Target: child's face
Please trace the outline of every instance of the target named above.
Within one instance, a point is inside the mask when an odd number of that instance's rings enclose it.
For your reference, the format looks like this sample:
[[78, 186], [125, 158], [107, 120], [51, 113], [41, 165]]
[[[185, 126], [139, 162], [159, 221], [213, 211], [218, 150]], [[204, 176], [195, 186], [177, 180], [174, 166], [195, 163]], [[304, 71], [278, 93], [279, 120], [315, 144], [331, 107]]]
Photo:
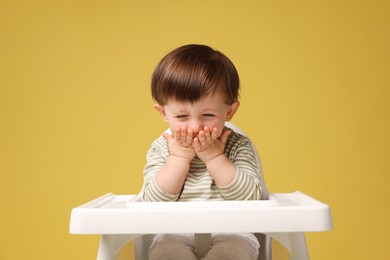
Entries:
[[171, 131], [174, 132], [179, 128], [184, 127], [193, 131], [195, 136], [206, 126], [211, 130], [217, 127], [218, 131], [218, 138], [222, 133], [225, 122], [231, 120], [239, 106], [239, 102], [237, 101], [230, 105], [225, 104], [223, 97], [220, 93], [213, 93], [215, 94], [210, 94], [193, 103], [189, 102], [179, 102], [173, 99], [168, 100], [167, 104], [163, 106], [156, 104], [155, 109], [159, 111], [163, 118], [168, 124]]

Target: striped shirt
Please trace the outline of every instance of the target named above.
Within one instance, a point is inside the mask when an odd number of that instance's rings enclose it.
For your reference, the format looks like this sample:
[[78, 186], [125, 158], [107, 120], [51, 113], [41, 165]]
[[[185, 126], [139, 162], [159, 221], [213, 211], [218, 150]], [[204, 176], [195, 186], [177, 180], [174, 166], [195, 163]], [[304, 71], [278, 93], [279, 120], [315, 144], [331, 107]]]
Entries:
[[250, 139], [231, 130], [231, 133], [226, 143], [224, 152], [227, 157], [236, 167], [236, 174], [234, 180], [228, 186], [217, 186], [208, 171], [205, 165], [197, 156], [191, 161], [189, 170], [182, 191], [178, 194], [168, 194], [161, 189], [156, 182], [155, 176], [165, 164], [167, 159], [170, 154], [168, 144], [165, 138], [161, 136], [153, 142], [146, 156], [147, 161], [144, 172], [143, 201], [194, 201], [217, 200], [260, 200], [261, 194], [261, 174], [256, 162], [256, 154]]

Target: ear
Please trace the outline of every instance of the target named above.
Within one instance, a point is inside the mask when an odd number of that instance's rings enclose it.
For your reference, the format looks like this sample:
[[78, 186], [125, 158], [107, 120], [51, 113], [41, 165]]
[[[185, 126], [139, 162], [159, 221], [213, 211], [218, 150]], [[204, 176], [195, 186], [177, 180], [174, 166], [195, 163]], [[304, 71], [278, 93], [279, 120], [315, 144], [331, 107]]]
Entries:
[[240, 105], [240, 102], [239, 101], [235, 101], [234, 103], [233, 101], [233, 104], [229, 106], [225, 121], [230, 121], [233, 117], [237, 111]]
[[166, 113], [164, 106], [162, 106], [159, 104], [155, 104], [154, 103], [153, 108], [158, 111], [165, 122], [167, 122], [167, 118]]

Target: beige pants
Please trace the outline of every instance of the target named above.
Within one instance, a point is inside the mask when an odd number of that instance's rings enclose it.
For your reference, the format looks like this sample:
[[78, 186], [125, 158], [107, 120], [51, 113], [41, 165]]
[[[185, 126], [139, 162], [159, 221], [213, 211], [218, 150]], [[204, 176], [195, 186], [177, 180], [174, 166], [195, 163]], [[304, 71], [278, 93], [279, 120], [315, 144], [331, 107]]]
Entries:
[[[204, 260], [256, 260], [258, 256], [258, 245], [249, 240], [245, 237], [238, 235], [231, 234], [229, 235], [218, 236], [218, 239], [213, 239], [209, 250], [203, 258], [200, 259]], [[149, 260], [199, 260], [195, 253], [193, 235], [171, 235], [167, 234], [158, 237], [152, 245], [149, 251]]]

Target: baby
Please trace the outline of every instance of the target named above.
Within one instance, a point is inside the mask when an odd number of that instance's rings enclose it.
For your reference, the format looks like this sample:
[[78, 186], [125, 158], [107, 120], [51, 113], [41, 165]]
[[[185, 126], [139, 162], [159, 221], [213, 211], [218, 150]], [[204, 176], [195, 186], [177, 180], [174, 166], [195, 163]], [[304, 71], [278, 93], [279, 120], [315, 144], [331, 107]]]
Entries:
[[[261, 196], [261, 176], [256, 163], [256, 154], [249, 139], [224, 126], [225, 122], [232, 119], [239, 107], [239, 78], [235, 65], [223, 54], [207, 46], [193, 44], [180, 47], [167, 54], [156, 67], [152, 79], [152, 95], [156, 103], [154, 107], [168, 125], [170, 130], [154, 141], [147, 155], [147, 162], [144, 171], [143, 201], [187, 201], [222, 200], [259, 200]], [[210, 249], [202, 259], [229, 259], [252, 260], [257, 259], [259, 244], [255, 236], [249, 233], [237, 234], [212, 234], [212, 241]], [[194, 251], [194, 234], [157, 234], [149, 251], [149, 259], [198, 259]]]

